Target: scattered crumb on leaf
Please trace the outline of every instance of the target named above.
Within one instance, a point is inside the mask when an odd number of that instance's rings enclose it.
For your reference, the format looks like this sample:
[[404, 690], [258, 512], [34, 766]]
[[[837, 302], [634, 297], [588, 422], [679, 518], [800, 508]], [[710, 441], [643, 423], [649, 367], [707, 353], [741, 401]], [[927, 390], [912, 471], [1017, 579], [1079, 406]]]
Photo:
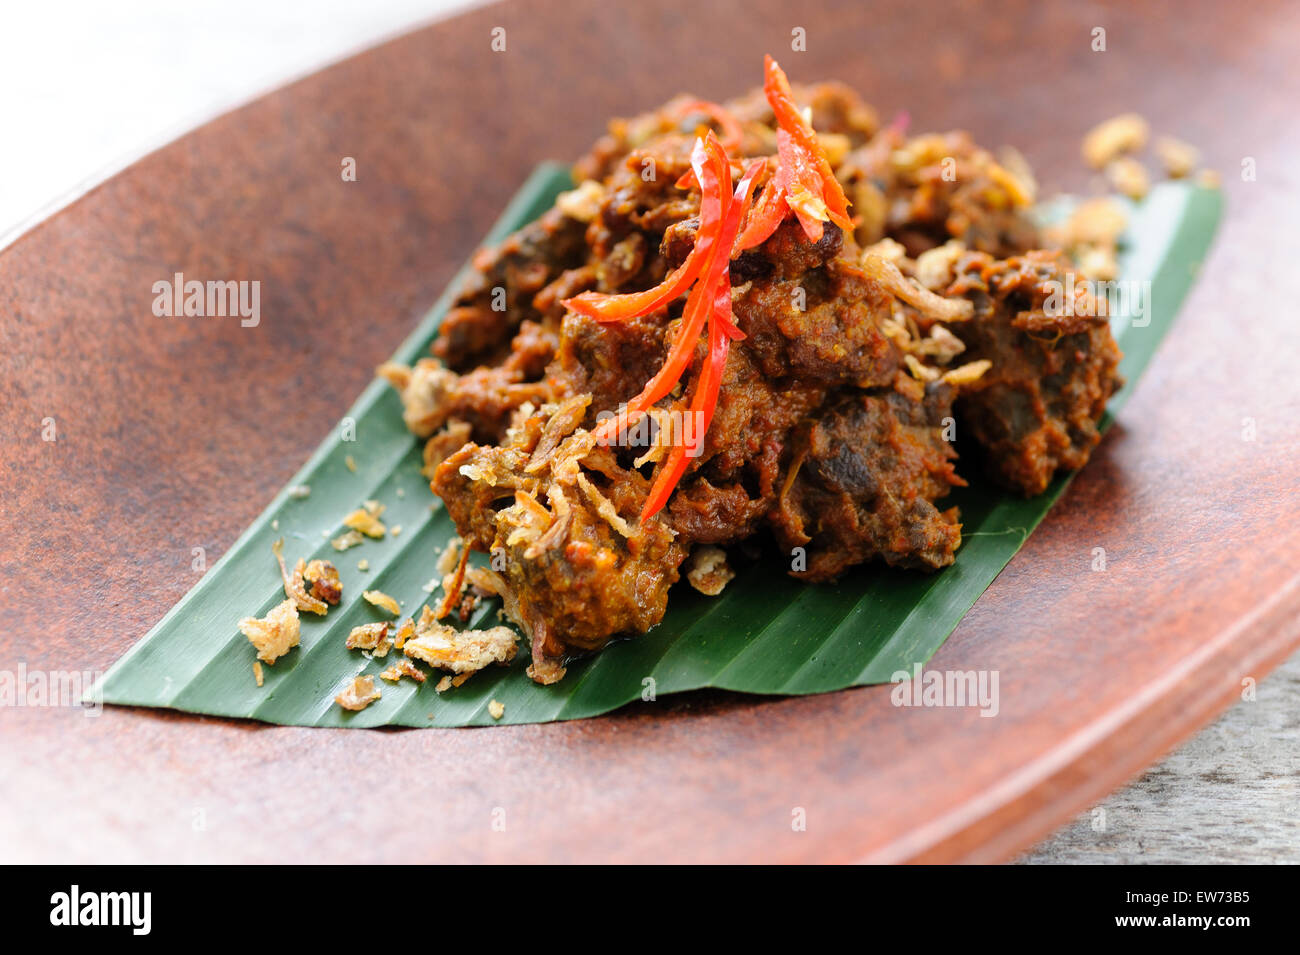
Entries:
[[396, 615], [400, 615], [401, 611], [400, 605], [396, 599], [386, 593], [376, 590], [367, 590], [363, 592], [363, 598], [368, 602], [375, 606], [382, 608]]
[[[341, 552], [362, 544], [364, 540], [363, 535], [356, 530], [350, 530], [330, 541], [334, 549]], [[328, 537], [328, 530], [324, 534]]]
[[300, 642], [300, 627], [297, 607], [292, 599], [288, 599], [270, 610], [265, 618], [246, 617], [239, 621], [238, 627], [258, 651], [257, 656], [261, 662], [272, 664]]
[[335, 702], [342, 708], [354, 711], [363, 710], [372, 703], [381, 698], [381, 692], [375, 685], [373, 676], [366, 675], [354, 678], [335, 698]]
[[419, 683], [425, 682], [427, 676], [408, 658], [402, 656], [380, 673], [381, 678], [389, 682], [397, 683], [403, 675]]

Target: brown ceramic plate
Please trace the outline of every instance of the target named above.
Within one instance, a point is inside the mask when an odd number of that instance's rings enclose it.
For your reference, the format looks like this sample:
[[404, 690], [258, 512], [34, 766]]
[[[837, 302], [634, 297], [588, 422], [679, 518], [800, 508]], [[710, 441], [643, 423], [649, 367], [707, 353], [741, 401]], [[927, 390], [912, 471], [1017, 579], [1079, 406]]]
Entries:
[[[780, 52], [792, 75], [842, 78], [888, 111], [907, 106], [918, 128], [968, 127], [983, 141], [1017, 143], [1044, 176], [1045, 191], [1082, 187], [1077, 141], [1091, 123], [1128, 108], [1202, 147], [1224, 176], [1228, 213], [1215, 250], [1173, 331], [1091, 464], [931, 663], [935, 668], [999, 670], [1002, 711], [894, 708], [886, 686], [780, 701], [711, 696], [639, 706], [599, 720], [475, 731], [336, 733], [124, 709], [12, 708], [0, 726], [0, 843], [15, 860], [803, 860], [1006, 859], [1141, 769], [1217, 713], [1300, 642], [1296, 493], [1297, 335], [1283, 305], [1295, 290], [1281, 210], [1295, 201], [1281, 174], [1296, 146], [1283, 104], [1294, 100], [1296, 16], [1281, 6], [1220, 23], [1216, 6], [1107, 10], [1108, 52], [1090, 49], [1091, 24], [1064, 5], [1010, 4], [996, 16], [894, 2], [790, 17], [769, 4], [628, 8], [585, 3], [490, 6], [386, 44], [224, 117], [141, 161], [0, 252], [4, 482], [0, 671], [105, 670], [193, 584], [196, 546], [214, 561], [289, 477], [420, 316], [539, 157], [576, 155], [610, 116], [648, 107], [679, 87], [722, 97], [751, 86], [763, 52]], [[285, 317], [250, 332], [235, 322], [158, 319], [150, 309], [152, 283], [174, 273], [262, 280], [262, 312]], [[806, 31], [809, 54], [784, 53], [795, 26]], [[356, 159], [358, 182], [341, 181], [342, 158]], [[491, 51], [494, 26], [507, 28], [507, 51]], [[1097, 546], [1109, 554], [1105, 573], [1090, 570]]]

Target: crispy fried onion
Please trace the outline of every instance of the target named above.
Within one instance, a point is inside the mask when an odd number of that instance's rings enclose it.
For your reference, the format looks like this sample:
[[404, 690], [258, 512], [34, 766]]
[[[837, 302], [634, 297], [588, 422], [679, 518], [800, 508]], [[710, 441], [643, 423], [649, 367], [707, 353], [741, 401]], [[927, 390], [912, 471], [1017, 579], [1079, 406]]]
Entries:
[[580, 425], [593, 398], [592, 394], [586, 393], [569, 399], [555, 409], [544, 428], [525, 470], [529, 474], [537, 474], [550, 464], [560, 445], [561, 441], [573, 433]]
[[484, 630], [470, 630], [460, 631], [439, 621], [434, 613], [426, 606], [415, 626], [415, 635], [407, 640], [403, 647], [403, 653], [437, 668], [464, 675], [474, 672], [493, 663], [507, 664], [516, 654], [519, 634], [510, 628], [499, 626]]
[[283, 538], [279, 538], [272, 545], [273, 552], [278, 563], [286, 596], [293, 601], [299, 611], [309, 611], [323, 616], [328, 610], [328, 603], [307, 593], [303, 580], [307, 564], [301, 558], [296, 562], [292, 575], [287, 569], [283, 554]]
[[377, 373], [388, 381], [399, 393], [404, 409], [403, 418], [409, 429], [420, 438], [427, 438], [443, 427], [447, 420], [449, 408], [448, 395], [459, 377], [434, 358], [423, 358], [413, 368], [392, 362], [380, 366]]
[[615, 530], [625, 538], [631, 538], [635, 532], [617, 512], [612, 502], [602, 494], [585, 474], [579, 472], [577, 477], [578, 483], [596, 509], [597, 514], [603, 518]]
[[553, 510], [551, 517], [552, 522], [546, 531], [539, 536], [524, 552], [525, 559], [535, 559], [548, 550], [559, 545], [566, 538], [572, 519], [572, 506], [558, 483], [552, 485], [547, 492], [547, 499]]
[[911, 305], [927, 317], [941, 321], [965, 321], [973, 317], [973, 304], [968, 300], [946, 298], [920, 286], [904, 277], [896, 266], [878, 255], [866, 254], [861, 259], [861, 272], [880, 283], [897, 298]]

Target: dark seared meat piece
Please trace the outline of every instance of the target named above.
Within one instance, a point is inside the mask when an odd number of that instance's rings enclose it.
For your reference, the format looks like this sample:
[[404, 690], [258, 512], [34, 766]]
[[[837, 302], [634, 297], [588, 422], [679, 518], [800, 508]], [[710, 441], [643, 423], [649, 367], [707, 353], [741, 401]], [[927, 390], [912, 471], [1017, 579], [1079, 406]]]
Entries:
[[[1047, 314], [1059, 311], [1049, 297], [1065, 286], [1068, 264], [1058, 253], [1037, 251], [1002, 261], [975, 252], [959, 260], [949, 294], [966, 296], [975, 306], [974, 320], [950, 326], [966, 345], [965, 360], [989, 359], [993, 367], [978, 381], [964, 388], [956, 406], [960, 428], [983, 448], [991, 473], [999, 482], [1028, 496], [1044, 492], [1056, 471], [1081, 468], [1100, 439], [1098, 425], [1107, 401], [1122, 383], [1116, 371], [1120, 354], [1106, 317], [1093, 314]], [[1084, 296], [1073, 312], [1094, 313], [1099, 309]]]
[[585, 393], [593, 394], [590, 419], [593, 423], [598, 411], [615, 409], [639, 392], [644, 383], [657, 372], [665, 353], [664, 336], [666, 325], [664, 316], [650, 316], [619, 322], [603, 323], [571, 311], [564, 317], [557, 351], [548, 371], [559, 396], [565, 397]]
[[901, 374], [894, 388], [846, 395], [808, 420], [794, 433], [789, 452], [789, 483], [770, 519], [783, 549], [805, 548], [806, 570], [792, 574], [811, 581], [831, 581], [853, 565], [875, 557], [898, 567], [936, 569], [951, 564], [961, 536], [955, 508], [941, 512], [934, 503], [960, 482], [953, 469], [954, 452], [943, 436], [944, 418], [949, 416], [955, 389], [939, 380], [926, 386]]
[[524, 382], [518, 371], [506, 365], [491, 367], [484, 366], [462, 375], [452, 372], [433, 359], [422, 359], [412, 368], [391, 364], [383, 365], [378, 371], [400, 394], [404, 407], [404, 420], [412, 432], [425, 439], [455, 423], [470, 428], [465, 434], [481, 441], [495, 442], [503, 435], [516, 409], [529, 402], [536, 404], [549, 399], [550, 390], [545, 384]]
[[758, 247], [741, 254], [731, 266], [733, 284], [741, 284], [750, 279], [768, 278], [782, 280], [797, 278], [807, 271], [823, 266], [839, 256], [844, 246], [844, 235], [842, 230], [834, 226], [825, 227], [821, 241], [809, 243], [797, 221], [792, 218], [783, 222], [768, 240]]
[[790, 379], [772, 379], [764, 375], [752, 360], [745, 340], [730, 350], [718, 402], [700, 457], [690, 465], [682, 485], [670, 501], [666, 518], [683, 540], [689, 543], [730, 545], [755, 533], [775, 501], [779, 488], [780, 458], [790, 431], [825, 401], [825, 387]]
[[883, 334], [879, 322], [890, 317], [894, 297], [877, 282], [833, 261], [823, 268], [814, 268], [789, 278], [755, 280], [749, 288], [739, 288], [732, 304], [738, 322], [748, 335], [744, 345], [759, 369], [768, 377], [794, 377], [811, 384], [826, 386], [845, 384], [873, 387], [891, 382], [903, 358], [897, 347]]
[[[554, 207], [495, 247], [481, 250], [473, 260], [474, 270], [442, 323], [433, 351], [452, 370], [464, 370], [491, 359], [511, 337], [524, 319], [540, 319], [531, 302], [536, 294], [566, 271], [581, 266], [588, 256], [584, 223], [567, 216]], [[504, 289], [503, 297], [494, 291]]]
[[[676, 188], [677, 179], [690, 170], [690, 155], [693, 139], [685, 136], [669, 136], [633, 151], [618, 164], [604, 185], [604, 194], [599, 213], [590, 226], [586, 237], [594, 261], [600, 268], [600, 291], [617, 292], [638, 276], [640, 269], [620, 260], [629, 254], [618, 247], [630, 236], [637, 236], [640, 241], [638, 251], [643, 260], [636, 265], [656, 265], [645, 258], [646, 251], [657, 251], [665, 231], [676, 223], [697, 214], [699, 209], [699, 194]], [[661, 263], [637, 285], [647, 287], [658, 281], [666, 270]]]
[[627, 155], [600, 189], [597, 211], [568, 214], [557, 205], [496, 247], [480, 250], [473, 260], [474, 270], [443, 322], [432, 350], [450, 369], [464, 372], [480, 364], [496, 364], [510, 357], [509, 341], [524, 322], [533, 322], [554, 335], [564, 314], [563, 299], [589, 289], [607, 292], [649, 287], [662, 279], [669, 267], [659, 253], [665, 229], [699, 212], [699, 195], [675, 188], [676, 181], [689, 167], [690, 138], [665, 137]]

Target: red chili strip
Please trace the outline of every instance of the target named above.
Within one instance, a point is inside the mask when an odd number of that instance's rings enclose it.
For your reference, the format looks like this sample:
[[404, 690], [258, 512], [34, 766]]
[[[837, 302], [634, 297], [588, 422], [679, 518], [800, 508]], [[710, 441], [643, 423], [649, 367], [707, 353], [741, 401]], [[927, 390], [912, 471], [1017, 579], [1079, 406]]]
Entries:
[[[685, 261], [657, 286], [641, 292], [625, 294], [608, 294], [589, 291], [563, 301], [564, 307], [602, 322], [623, 320], [647, 314], [666, 305], [684, 293], [707, 265], [714, 242], [721, 228], [724, 211], [720, 202], [702, 198], [700, 216], [701, 220], [694, 244]], [[730, 169], [724, 158], [720, 168], [716, 158], [710, 154], [702, 140], [697, 140], [692, 152], [691, 162], [699, 181], [703, 183], [702, 195], [715, 197], [730, 193]], [[725, 189], [719, 184], [724, 170], [728, 181]], [[716, 137], [710, 132], [707, 137], [717, 144]]]
[[691, 293], [699, 308], [708, 307], [708, 358], [704, 364], [689, 406], [689, 413], [697, 424], [690, 447], [684, 441], [675, 444], [656, 478], [641, 514], [641, 523], [650, 519], [666, 505], [689, 464], [687, 456], [695, 457], [701, 451], [718, 402], [723, 372], [731, 340], [743, 336], [732, 320], [729, 266], [730, 260], [729, 250], [751, 202], [754, 185], [765, 164], [762, 159], [750, 164], [732, 199], [723, 230], [706, 276]]
[[834, 175], [825, 152], [815, 132], [795, 103], [788, 79], [775, 60], [769, 54], [765, 59], [765, 71], [764, 92], [780, 127], [790, 135], [794, 143], [807, 158], [820, 177], [821, 195], [827, 206], [830, 220], [849, 231], [853, 227], [848, 215], [848, 200]]
[[676, 114], [683, 118], [693, 113], [703, 114], [718, 125], [722, 133], [721, 142], [723, 149], [729, 153], [739, 153], [743, 145], [744, 134], [742, 125], [731, 112], [719, 104], [705, 100], [692, 100], [684, 103], [676, 110]]
[[[715, 248], [730, 250], [730, 238], [724, 243], [718, 241], [729, 211], [731, 187], [730, 164], [716, 137], [711, 131], [697, 144], [692, 160], [703, 186], [701, 202], [701, 225], [688, 261], [699, 253], [700, 271], [710, 272]], [[664, 364], [638, 395], [626, 403], [623, 413], [605, 421], [595, 432], [596, 441], [605, 443], [630, 426], [651, 406], [672, 390], [689, 364], [696, 342], [704, 326], [708, 308], [699, 306], [699, 296], [692, 289], [675, 338]], [[707, 225], [710, 233], [702, 251], [700, 246]], [[630, 312], [628, 317], [646, 313]]]

